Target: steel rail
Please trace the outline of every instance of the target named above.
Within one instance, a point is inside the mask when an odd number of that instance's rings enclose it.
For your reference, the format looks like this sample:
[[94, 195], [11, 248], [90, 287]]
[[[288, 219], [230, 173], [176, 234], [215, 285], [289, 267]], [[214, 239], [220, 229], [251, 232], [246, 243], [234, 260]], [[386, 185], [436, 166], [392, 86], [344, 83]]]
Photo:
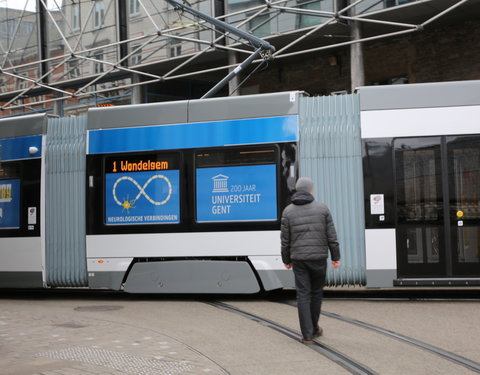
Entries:
[[[48, 72], [45, 73], [40, 77], [35, 80], [35, 85], [39, 85], [41, 84], [41, 80], [46, 77], [52, 72], [56, 70], [57, 68], [66, 63], [69, 59], [67, 58], [62, 61], [53, 67], [50, 68]], [[16, 100], [20, 98], [27, 93], [37, 86], [34, 85], [25, 89], [16, 96], [3, 105], [2, 108], [7, 106], [14, 102]], [[66, 91], [60, 90], [60, 92], [67, 93]], [[53, 91], [57, 90], [56, 88], [52, 88]], [[51, 85], [46, 87], [51, 88]], [[8, 72], [4, 74], [8, 75]]]
[[[326, 311], [322, 311], [321, 314], [328, 317], [335, 319], [373, 331], [412, 345], [428, 351], [452, 362], [467, 368], [480, 374], [480, 363], [471, 360], [440, 348], [421, 341], [377, 326], [354, 319], [340, 315], [335, 313], [331, 313]], [[293, 307], [297, 307], [296, 303], [290, 302], [285, 302], [283, 303]]]
[[107, 49], [111, 47], [116, 47], [116, 46], [128, 43], [135, 42], [139, 40], [148, 38], [153, 37], [157, 37], [158, 35], [157, 33], [153, 33], [132, 38], [132, 39], [115, 42], [109, 44], [96, 47], [79, 51], [73, 53], [69, 53], [39, 60], [37, 60], [19, 65], [9, 67], [1, 69], [4, 71], [8, 71], [31, 66], [36, 66], [41, 63], [53, 61], [62, 59], [66, 57], [72, 57], [83, 58], [82, 54], [86, 54], [98, 50]]
[[377, 326], [333, 313], [323, 311], [322, 315], [339, 320], [371, 330], [410, 344], [440, 356], [457, 364], [465, 367], [480, 374], [480, 363], [476, 362], [429, 344]]
[[[20, 26], [20, 22], [18, 22], [15, 27], [15, 29], [10, 42], [7, 48], [4, 61], [1, 65], [1, 69], [5, 66], [7, 59], [10, 60], [8, 55], [12, 52], [12, 48], [15, 41], [15, 37], [16, 37]], [[26, 10], [27, 4], [27, 2], [26, 2], [23, 9], [21, 14], [20, 19], [23, 19]], [[3, 47], [2, 45], [2, 50], [4, 50]]]
[[435, 21], [439, 18], [443, 16], [451, 11], [456, 8], [460, 6], [469, 1], [470, 0], [461, 0], [460, 2], [456, 3], [450, 7], [441, 12], [433, 17], [422, 23], [421, 26], [423, 27]]
[[410, 28], [417, 28], [418, 26], [419, 25], [413, 24], [404, 23], [388, 21], [373, 19], [357, 16], [340, 16], [339, 19], [350, 20], [360, 22], [371, 23], [392, 26]]
[[44, 9], [47, 10], [47, 13], [61, 37], [62, 38], [65, 45], [68, 49], [70, 53], [73, 53], [74, 52], [64, 34], [58, 25], [55, 19], [51, 13], [51, 11], [49, 11], [45, 1], [44, 0], [40, 0], [40, 2], [43, 6]]
[[[350, 373], [357, 375], [377, 375], [378, 373], [359, 362], [345, 355], [331, 347], [319, 342], [313, 341], [313, 344], [307, 346], [342, 367]], [[301, 335], [295, 331], [285, 326], [240, 309], [236, 307], [220, 302], [205, 302], [205, 303], [217, 308], [245, 317], [274, 330], [288, 337], [297, 341], [301, 340]]]
[[77, 42], [74, 48], [74, 50], [75, 52], [80, 45], [83, 50], [82, 37], [85, 33], [87, 29], [87, 28], [91, 21], [91, 17], [93, 13], [94, 8], [94, 4], [92, 4], [85, 20], [82, 26], [79, 34], [77, 39], [76, 34], [75, 37], [77, 40]]
[[276, 58], [284, 51], [290, 48], [300, 42], [306, 38], [322, 29], [327, 26], [333, 23], [337, 22], [335, 18], [331, 18], [331, 19], [323, 23], [322, 23], [309, 31], [300, 37], [285, 46], [284, 46], [272, 55]]
[[318, 16], [323, 17], [335, 17], [335, 14], [332, 12], [316, 10], [312, 9], [308, 9], [289, 7], [273, 5], [270, 8], [276, 9], [288, 12], [293, 12], [297, 14], [302, 14]]
[[[184, 66], [195, 60], [207, 52], [212, 50], [212, 47], [205, 48], [207, 49], [202, 50], [190, 57], [185, 61], [180, 64], [176, 67], [170, 70], [169, 72], [165, 73], [163, 77], [166, 78], [170, 76], [175, 72], [179, 70]], [[264, 11], [263, 7], [259, 11], [254, 14], [241, 22], [240, 23], [237, 27], [247, 23], [250, 19], [252, 19], [259, 14]], [[213, 40], [212, 44], [213, 48], [217, 46], [217, 42], [224, 38], [228, 37], [229, 32], [225, 32], [225, 34], [218, 37]], [[250, 53], [249, 51], [245, 51], [243, 52]], [[227, 48], [232, 48], [233, 51], [233, 47], [229, 47]]]
[[[364, 12], [366, 13], [361, 13], [361, 16], [373, 16], [385, 14], [388, 14], [389, 11], [393, 9], [395, 10], [418, 6], [419, 5], [431, 3], [437, 0], [416, 0], [414, 1], [408, 2], [401, 5], [395, 5], [397, 6], [382, 9], [370, 11]], [[380, 3], [384, 0], [379, 0], [378, 3]], [[341, 12], [339, 13], [343, 13], [343, 8]]]
[[[16, 74], [8, 72], [2, 71], [3, 74], [19, 79], [25, 81], [29, 82], [44, 88], [51, 89], [55, 91], [63, 93], [67, 93], [66, 91], [56, 88], [54, 88], [48, 85], [38, 82], [34, 79], [33, 78], [20, 76]], [[34, 87], [29, 87], [26, 89], [30, 90]], [[22, 89], [22, 93], [24, 89]]]
[[333, 44], [315, 48], [308, 49], [290, 53], [286, 53], [282, 55], [275, 55], [275, 58], [284, 58], [306, 53], [310, 53], [328, 49], [340, 47], [359, 43], [363, 43], [369, 41], [377, 40], [390, 37], [395, 36], [406, 34], [414, 32], [417, 32], [417, 29], [409, 29], [395, 32], [394, 32], [377, 36], [364, 38], [350, 41]]
[[238, 29], [226, 23], [208, 15], [200, 12], [175, 0], [165, 0], [178, 9], [185, 11], [219, 28], [248, 41], [257, 49], [259, 48], [263, 50], [274, 52], [275, 48], [269, 43], [255, 36], [244, 31]]

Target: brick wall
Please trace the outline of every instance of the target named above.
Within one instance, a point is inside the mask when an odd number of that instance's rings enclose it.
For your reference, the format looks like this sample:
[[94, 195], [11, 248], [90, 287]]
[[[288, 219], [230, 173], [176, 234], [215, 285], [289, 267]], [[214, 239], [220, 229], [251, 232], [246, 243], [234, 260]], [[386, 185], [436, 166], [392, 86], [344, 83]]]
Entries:
[[[431, 26], [422, 31], [395, 38], [384, 39], [364, 44], [365, 81], [367, 85], [386, 82], [395, 77], [407, 76], [410, 83], [480, 79], [480, 21], [470, 21], [439, 27]], [[244, 84], [245, 88], [258, 86], [258, 93], [292, 90], [303, 90], [313, 95], [324, 95], [336, 91], [351, 91], [349, 47], [345, 48], [336, 48], [318, 53], [307, 54], [293, 59], [281, 59], [271, 62], [266, 70], [256, 74]], [[331, 65], [333, 56], [336, 60], [338, 65]]]

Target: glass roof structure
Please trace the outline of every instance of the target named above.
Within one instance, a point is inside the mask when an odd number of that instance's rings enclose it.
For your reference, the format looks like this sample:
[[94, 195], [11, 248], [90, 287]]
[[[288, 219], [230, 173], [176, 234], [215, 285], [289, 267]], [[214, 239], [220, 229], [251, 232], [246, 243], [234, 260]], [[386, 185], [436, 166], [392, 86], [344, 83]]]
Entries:
[[[233, 26], [237, 29], [267, 41], [275, 47], [274, 51], [254, 55], [256, 48], [249, 40], [210, 23], [163, 0], [0, 0], [0, 112], [17, 113], [51, 110], [58, 103], [75, 105], [94, 97], [109, 100], [129, 95], [134, 88], [155, 83], [161, 84], [180, 79], [196, 79], [212, 86], [250, 57], [256, 69], [267, 69], [270, 59], [280, 59], [418, 32], [434, 24], [453, 17], [469, 17], [480, 12], [480, 0], [242, 0], [183, 0], [184, 4], [202, 13]], [[352, 33], [352, 24], [361, 25], [361, 35]]]

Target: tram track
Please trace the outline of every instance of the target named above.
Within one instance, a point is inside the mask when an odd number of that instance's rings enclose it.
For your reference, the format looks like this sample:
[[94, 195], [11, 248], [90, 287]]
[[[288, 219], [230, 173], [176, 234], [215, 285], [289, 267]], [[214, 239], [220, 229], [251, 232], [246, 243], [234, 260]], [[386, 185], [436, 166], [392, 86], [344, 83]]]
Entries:
[[[334, 313], [328, 312], [323, 310], [321, 314], [327, 317], [357, 326], [389, 337], [427, 351], [468, 369], [475, 372], [480, 373], [480, 363], [471, 360], [440, 348], [410, 337], [385, 329], [371, 324], [347, 317]], [[296, 302], [278, 302], [286, 305], [297, 308]]]
[[[357, 375], [377, 375], [379, 374], [367, 366], [349, 357], [332, 347], [325, 344], [313, 341], [313, 344], [307, 346], [342, 367], [350, 373]], [[233, 313], [256, 322], [260, 324], [276, 331], [296, 341], [300, 341], [302, 336], [294, 330], [283, 325], [233, 306], [228, 304], [216, 301], [204, 302], [214, 307], [228, 312]]]

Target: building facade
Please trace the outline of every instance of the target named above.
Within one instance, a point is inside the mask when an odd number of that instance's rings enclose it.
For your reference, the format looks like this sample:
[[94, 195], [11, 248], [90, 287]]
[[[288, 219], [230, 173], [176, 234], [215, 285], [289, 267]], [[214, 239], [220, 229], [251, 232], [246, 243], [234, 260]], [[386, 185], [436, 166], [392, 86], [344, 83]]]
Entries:
[[236, 67], [239, 73], [223, 87], [217, 95], [226, 96], [292, 90], [301, 90], [313, 95], [350, 93], [358, 86], [480, 79], [480, 14], [480, 0], [285, 0], [281, 1], [207, 0], [184, 3], [200, 13], [225, 22], [241, 31], [265, 40], [275, 47], [275, 52], [264, 54], [249, 66], [238, 68], [256, 50], [242, 35], [224, 31], [219, 27], [164, 0], [69, 0], [46, 2], [35, 0], [17, 1], [1, 0], [0, 8], [0, 117], [41, 112], [63, 115], [83, 114], [89, 107], [199, 98]]

